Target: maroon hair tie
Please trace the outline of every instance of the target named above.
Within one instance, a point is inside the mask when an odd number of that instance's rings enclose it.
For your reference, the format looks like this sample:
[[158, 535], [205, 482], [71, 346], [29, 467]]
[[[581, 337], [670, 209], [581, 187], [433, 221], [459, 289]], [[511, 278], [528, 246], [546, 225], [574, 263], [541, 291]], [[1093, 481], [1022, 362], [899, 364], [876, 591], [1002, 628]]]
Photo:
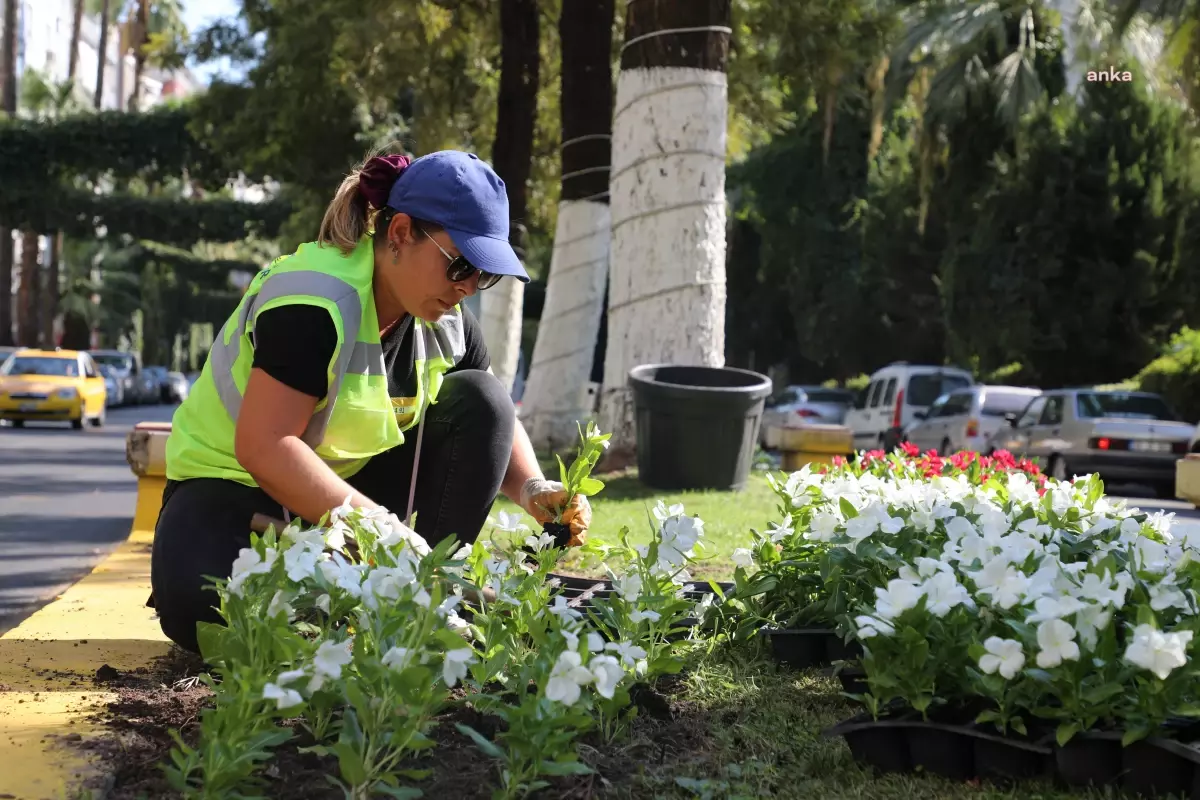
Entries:
[[389, 155], [372, 157], [360, 171], [358, 193], [373, 207], [380, 210], [386, 205], [392, 186], [411, 161], [406, 155]]

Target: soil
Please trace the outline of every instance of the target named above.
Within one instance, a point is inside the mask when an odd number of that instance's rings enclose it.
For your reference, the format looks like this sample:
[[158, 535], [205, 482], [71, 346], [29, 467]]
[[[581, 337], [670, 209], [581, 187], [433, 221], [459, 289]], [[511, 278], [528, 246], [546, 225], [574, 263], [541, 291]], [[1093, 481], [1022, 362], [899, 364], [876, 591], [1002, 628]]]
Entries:
[[[85, 788], [108, 788], [108, 800], [135, 800], [176, 797], [159, 765], [167, 762], [174, 743], [169, 732], [176, 729], [187, 743], [196, 744], [201, 711], [211, 700], [211, 691], [196, 677], [204, 672], [204, 664], [195, 656], [177, 649], [150, 667], [127, 673], [103, 666], [93, 680], [118, 697], [99, 714], [109, 735], [79, 745], [99, 753], [112, 767], [110, 784]], [[683, 676], [666, 676], [653, 687], [639, 684], [630, 692], [639, 708], [629, 736], [608, 745], [595, 731], [581, 739], [580, 757], [592, 766], [596, 774], [555, 779], [539, 796], [562, 798], [590, 798], [619, 788], [626, 797], [636, 776], [671, 764], [694, 759], [709, 740], [710, 714], [673, 696], [683, 685]], [[429, 798], [489, 799], [498, 781], [497, 766], [454, 726], [462, 722], [490, 739], [502, 729], [504, 723], [467, 705], [442, 715], [430, 735], [438, 744], [401, 767], [432, 771], [429, 777], [415, 784]], [[264, 774], [268, 781], [265, 796], [282, 800], [342, 800], [344, 793], [324, 778], [338, 773], [336, 758], [298, 752], [313, 743], [298, 726], [296, 738], [276, 750]]]

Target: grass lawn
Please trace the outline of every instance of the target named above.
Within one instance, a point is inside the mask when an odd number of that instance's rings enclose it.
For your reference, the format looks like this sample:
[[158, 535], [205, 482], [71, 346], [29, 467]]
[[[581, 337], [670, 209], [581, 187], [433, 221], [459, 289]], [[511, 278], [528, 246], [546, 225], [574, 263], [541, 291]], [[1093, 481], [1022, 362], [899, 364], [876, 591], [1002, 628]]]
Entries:
[[638, 780], [645, 790], [631, 792], [634, 797], [717, 798], [858, 798], [862, 800], [948, 800], [952, 798], [1052, 800], [1071, 798], [1116, 796], [1111, 794], [1057, 791], [1050, 783], [1023, 783], [1009, 789], [989, 783], [959, 783], [925, 775], [877, 776], [855, 764], [842, 738], [821, 738], [821, 730], [858, 713], [854, 706], [841, 697], [838, 681], [814, 671], [795, 671], [743, 655], [731, 653], [699, 660], [688, 672], [676, 718], [659, 729], [637, 726], [630, 748], [645, 748], [643, 772]]
[[[683, 503], [687, 515], [698, 515], [704, 522], [705, 540], [708, 544], [707, 556], [691, 572], [696, 577], [725, 579], [733, 572], [729, 556], [735, 548], [748, 546], [751, 540], [750, 529], [764, 530], [770, 522], [779, 520], [778, 499], [769, 487], [764, 472], [753, 472], [742, 492], [695, 491], [666, 493], [647, 488], [639, 481], [635, 469], [630, 472], [596, 476], [605, 482], [605, 489], [592, 499], [593, 521], [588, 540], [601, 543], [618, 544], [621, 527], [628, 527], [634, 543], [644, 543], [651, 537], [652, 510], [660, 498], [668, 505]], [[517, 505], [500, 497], [493, 508], [493, 518], [498, 511], [519, 512]], [[558, 467], [542, 464], [548, 476], [556, 476]], [[524, 522], [529, 525], [532, 521], [526, 516]]]

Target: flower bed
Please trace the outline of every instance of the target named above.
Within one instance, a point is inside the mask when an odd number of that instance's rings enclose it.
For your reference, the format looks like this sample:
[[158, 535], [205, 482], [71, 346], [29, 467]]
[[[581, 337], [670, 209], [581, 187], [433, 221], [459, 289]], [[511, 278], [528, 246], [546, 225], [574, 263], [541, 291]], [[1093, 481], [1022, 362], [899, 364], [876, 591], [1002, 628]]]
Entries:
[[[741, 638], [763, 623], [774, 639], [807, 637], [857, 641], [866, 687], [855, 695], [868, 714], [835, 729], [865, 761], [886, 770], [924, 769], [960, 779], [1002, 771], [1021, 777], [1052, 771], [1070, 784], [1113, 783], [1191, 786], [1196, 758], [1186, 743], [1200, 733], [1175, 721], [1200, 715], [1196, 672], [1190, 660], [1197, 628], [1197, 548], [1173, 537], [1168, 515], [1147, 515], [1110, 502], [1095, 475], [1073, 483], [1048, 481], [1033, 468], [1000, 454], [997, 458], [920, 456], [910, 453], [872, 455], [819, 472], [804, 469], [777, 486], [783, 518], [740, 555], [735, 588], [718, 621]], [[1013, 764], [1006, 768], [975, 752], [1000, 745]]]

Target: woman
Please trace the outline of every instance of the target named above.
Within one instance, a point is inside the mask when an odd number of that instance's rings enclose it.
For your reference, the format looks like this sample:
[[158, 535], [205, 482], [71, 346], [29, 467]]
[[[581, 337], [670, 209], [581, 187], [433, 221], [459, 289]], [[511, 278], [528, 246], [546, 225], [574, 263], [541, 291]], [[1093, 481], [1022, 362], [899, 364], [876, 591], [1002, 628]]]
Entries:
[[477, 321], [460, 301], [508, 276], [528, 283], [529, 278], [509, 244], [509, 208], [504, 184], [489, 166], [472, 154], [443, 150], [411, 162], [403, 156], [373, 157], [344, 181], [325, 214], [317, 242], [304, 244], [257, 275], [211, 349], [200, 377], [176, 413], [167, 447], [167, 482], [152, 554], [152, 601], [167, 637], [196, 652], [196, 622], [220, 622], [206, 576], [228, 576], [239, 550], [249, 545], [250, 521], [256, 512], [283, 519], [297, 516], [313, 524], [348, 498], [352, 507], [389, 508], [432, 544], [453, 533], [466, 544], [476, 539], [499, 491], [544, 523], [564, 508], [574, 545], [583, 542], [591, 511], [582, 495], [567, 499], [562, 484], [545, 480], [504, 386], [493, 375]]

